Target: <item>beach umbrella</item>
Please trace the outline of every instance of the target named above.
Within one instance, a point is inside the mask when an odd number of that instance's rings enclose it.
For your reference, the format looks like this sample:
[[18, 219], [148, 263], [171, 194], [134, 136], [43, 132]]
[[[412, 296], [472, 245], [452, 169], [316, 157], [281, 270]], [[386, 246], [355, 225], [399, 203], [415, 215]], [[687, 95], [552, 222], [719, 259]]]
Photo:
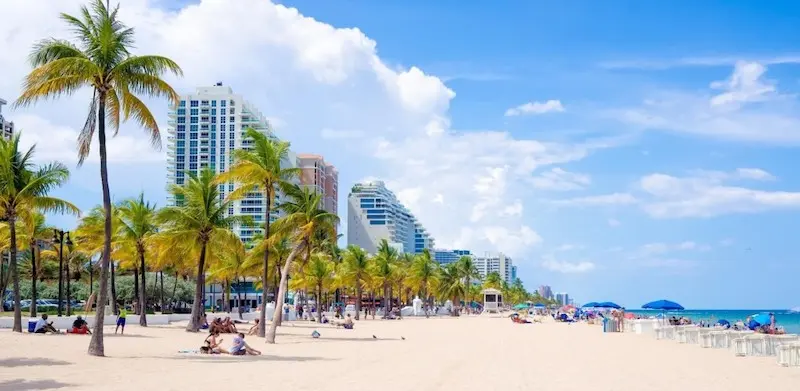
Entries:
[[536, 304], [535, 303], [534, 308], [545, 308], [547, 307], [543, 304], [539, 303], [540, 304]]
[[600, 308], [607, 308], [618, 309], [622, 308], [622, 307], [615, 303], [611, 302], [598, 302], [600, 303], [595, 303], [597, 304], [593, 307]]
[[730, 322], [724, 319], [722, 319], [717, 322], [717, 325], [727, 328], [731, 327], [730, 326]]
[[755, 314], [751, 316], [751, 320], [754, 322], [758, 323], [759, 326], [763, 326], [769, 324], [770, 322], [770, 315], [772, 314], [768, 313], [764, 312], [764, 313]]
[[528, 305], [526, 304], [518, 304], [514, 306], [513, 309], [518, 310], [527, 309], [528, 307]]
[[596, 307], [598, 303], [596, 302], [590, 302], [583, 305], [582, 308], [587, 308]]
[[650, 309], [666, 311], [675, 310], [684, 310], [684, 307], [677, 303], [667, 300], [657, 300], [643, 305], [642, 308], [646, 309]]

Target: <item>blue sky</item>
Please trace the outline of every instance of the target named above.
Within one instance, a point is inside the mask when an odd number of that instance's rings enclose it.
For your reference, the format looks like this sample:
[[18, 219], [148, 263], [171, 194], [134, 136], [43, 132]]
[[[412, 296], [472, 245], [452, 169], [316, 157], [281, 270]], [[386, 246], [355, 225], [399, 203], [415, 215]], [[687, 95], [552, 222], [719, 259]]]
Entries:
[[[792, 168], [800, 139], [798, 9], [796, 2], [703, 1], [697, 2], [569, 1], [547, 4], [541, 2], [369, 1], [281, 1], [286, 8], [262, 0], [222, 1], [125, 0], [122, 19], [137, 28], [140, 52], [168, 54], [184, 67], [185, 77], [172, 82], [181, 93], [221, 79], [262, 109], [295, 151], [321, 153], [340, 169], [341, 206], [352, 183], [367, 178], [382, 178], [404, 200], [443, 246], [511, 253], [529, 290], [545, 283], [582, 301], [612, 300], [632, 308], [654, 299], [669, 298], [692, 308], [786, 308], [798, 305], [800, 298], [793, 286], [799, 271], [791, 234], [799, 229], [800, 179]], [[14, 99], [26, 69], [23, 58], [34, 39], [52, 35], [69, 37], [55, 22], [31, 25], [32, 18], [54, 18], [54, 10], [73, 12], [79, 0], [68, 0], [48, 7], [4, 3], [0, 9], [19, 24], [0, 27], [0, 37], [11, 45], [0, 65], [11, 77], [0, 82], [0, 98]], [[164, 203], [163, 152], [150, 151], [137, 129], [124, 126], [114, 151], [112, 191], [118, 200], [144, 191], [153, 201]], [[81, 121], [86, 99], [80, 96], [7, 113], [41, 149], [42, 158], [72, 161], [71, 137]], [[100, 202], [95, 162], [75, 171], [72, 182], [58, 193], [87, 208]], [[166, 102], [152, 101], [153, 110], [166, 122]], [[53, 218], [65, 227], [75, 224], [72, 218]]]

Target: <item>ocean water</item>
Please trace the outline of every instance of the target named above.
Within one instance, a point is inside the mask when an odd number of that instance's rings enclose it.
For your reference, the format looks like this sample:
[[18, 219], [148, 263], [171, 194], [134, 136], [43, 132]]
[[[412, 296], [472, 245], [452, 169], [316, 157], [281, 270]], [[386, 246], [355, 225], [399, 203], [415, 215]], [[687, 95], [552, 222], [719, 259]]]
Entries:
[[[712, 319], [715, 321], [722, 319], [728, 320], [731, 324], [741, 319], [742, 321], [749, 316], [763, 312], [774, 313], [777, 325], [784, 327], [787, 333], [793, 333], [800, 334], [800, 313], [783, 310], [685, 310], [683, 311], [668, 311], [664, 313], [668, 316], [686, 317], [694, 321], [706, 320], [707, 321]], [[661, 313], [661, 311], [651, 310], [627, 310], [625, 311], [645, 316], [655, 316]]]

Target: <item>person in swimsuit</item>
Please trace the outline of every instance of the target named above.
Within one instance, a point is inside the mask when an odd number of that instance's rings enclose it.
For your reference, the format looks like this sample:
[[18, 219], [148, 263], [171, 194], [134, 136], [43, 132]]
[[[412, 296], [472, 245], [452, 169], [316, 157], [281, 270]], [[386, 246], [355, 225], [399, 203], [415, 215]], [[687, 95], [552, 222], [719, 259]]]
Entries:
[[221, 347], [221, 343], [223, 342], [223, 338], [218, 338], [220, 334], [218, 330], [213, 331], [215, 332], [209, 334], [205, 341], [205, 346], [207, 347], [210, 354], [230, 354], [228, 351]]

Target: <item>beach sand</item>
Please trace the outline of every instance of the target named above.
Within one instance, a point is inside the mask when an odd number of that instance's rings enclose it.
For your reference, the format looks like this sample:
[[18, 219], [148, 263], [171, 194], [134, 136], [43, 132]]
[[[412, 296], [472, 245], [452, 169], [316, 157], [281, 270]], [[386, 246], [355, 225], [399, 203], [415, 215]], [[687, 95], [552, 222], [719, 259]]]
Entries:
[[[223, 389], [316, 390], [589, 390], [595, 391], [616, 390], [797, 390], [800, 385], [800, 368], [778, 367], [775, 357], [735, 357], [730, 350], [707, 349], [631, 334], [602, 334], [600, 327], [581, 324], [513, 324], [507, 319], [467, 316], [459, 318], [417, 319], [360, 321], [352, 331], [301, 322], [279, 328], [278, 345], [268, 345], [261, 339], [249, 336], [247, 342], [265, 354], [259, 357], [240, 357], [179, 354], [181, 349], [198, 349], [206, 335], [187, 333], [177, 326], [142, 328], [130, 325], [125, 336], [114, 336], [112, 327], [106, 328], [106, 359], [86, 355], [89, 336], [16, 334], [6, 330], [0, 331], [0, 390], [200, 390]], [[229, 347], [233, 335], [223, 335], [223, 346]], [[310, 335], [316, 328], [323, 336], [313, 340]]]

